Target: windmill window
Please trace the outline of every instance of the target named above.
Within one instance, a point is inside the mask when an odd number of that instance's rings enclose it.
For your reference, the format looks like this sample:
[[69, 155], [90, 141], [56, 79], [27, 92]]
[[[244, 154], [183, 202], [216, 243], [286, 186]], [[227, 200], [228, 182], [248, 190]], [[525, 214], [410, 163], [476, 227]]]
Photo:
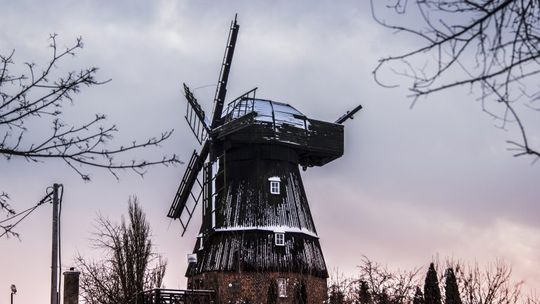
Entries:
[[283, 278], [278, 278], [277, 281], [278, 290], [278, 294], [280, 298], [287, 297], [287, 279]]
[[275, 235], [275, 245], [278, 246], [285, 246], [285, 234], [282, 232], [276, 232]]
[[271, 194], [280, 194], [280, 182], [275, 181], [271, 181], [270, 184], [270, 190]]
[[197, 249], [202, 250], [204, 247], [204, 237], [199, 237], [199, 248]]
[[273, 194], [280, 194], [280, 185], [281, 179], [278, 177], [272, 177], [268, 179], [270, 182], [270, 193]]

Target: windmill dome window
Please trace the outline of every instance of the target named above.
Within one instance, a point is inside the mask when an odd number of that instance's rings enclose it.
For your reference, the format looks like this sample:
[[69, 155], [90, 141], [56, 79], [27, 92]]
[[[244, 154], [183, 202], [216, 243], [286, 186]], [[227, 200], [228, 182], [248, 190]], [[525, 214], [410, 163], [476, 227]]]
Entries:
[[281, 179], [278, 177], [271, 177], [268, 179], [270, 183], [270, 193], [273, 194], [280, 194], [280, 185]]

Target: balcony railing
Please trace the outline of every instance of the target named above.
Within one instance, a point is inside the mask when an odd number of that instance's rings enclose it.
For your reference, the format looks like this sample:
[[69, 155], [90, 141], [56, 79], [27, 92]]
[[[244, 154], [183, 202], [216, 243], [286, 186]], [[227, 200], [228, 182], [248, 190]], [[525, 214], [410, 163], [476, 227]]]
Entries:
[[200, 304], [215, 303], [215, 292], [212, 290], [186, 290], [164, 289], [150, 289], [152, 290], [147, 290], [139, 294], [132, 300], [130, 304]]

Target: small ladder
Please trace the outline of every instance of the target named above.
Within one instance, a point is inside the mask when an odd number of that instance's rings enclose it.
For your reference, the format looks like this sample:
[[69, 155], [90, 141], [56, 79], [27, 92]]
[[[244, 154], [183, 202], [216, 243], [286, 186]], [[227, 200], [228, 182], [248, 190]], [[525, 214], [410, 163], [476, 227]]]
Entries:
[[[209, 230], [214, 228], [216, 224], [215, 218], [216, 214], [216, 204], [217, 196], [224, 191], [226, 187], [225, 170], [225, 154], [218, 156], [215, 161], [206, 163], [204, 168], [203, 187], [203, 222], [207, 224], [202, 230]], [[223, 182], [220, 188], [216, 190], [216, 181], [218, 178], [222, 178]], [[219, 166], [221, 162], [222, 166]]]

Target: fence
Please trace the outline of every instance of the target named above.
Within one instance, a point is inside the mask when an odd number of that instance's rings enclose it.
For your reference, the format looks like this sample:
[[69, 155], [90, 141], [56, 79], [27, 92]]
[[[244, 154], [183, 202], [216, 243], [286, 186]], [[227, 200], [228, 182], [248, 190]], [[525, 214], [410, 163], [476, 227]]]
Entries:
[[147, 290], [139, 294], [132, 300], [130, 304], [208, 304], [215, 303], [215, 292], [212, 290], [186, 290], [164, 289], [150, 289], [152, 290]]

